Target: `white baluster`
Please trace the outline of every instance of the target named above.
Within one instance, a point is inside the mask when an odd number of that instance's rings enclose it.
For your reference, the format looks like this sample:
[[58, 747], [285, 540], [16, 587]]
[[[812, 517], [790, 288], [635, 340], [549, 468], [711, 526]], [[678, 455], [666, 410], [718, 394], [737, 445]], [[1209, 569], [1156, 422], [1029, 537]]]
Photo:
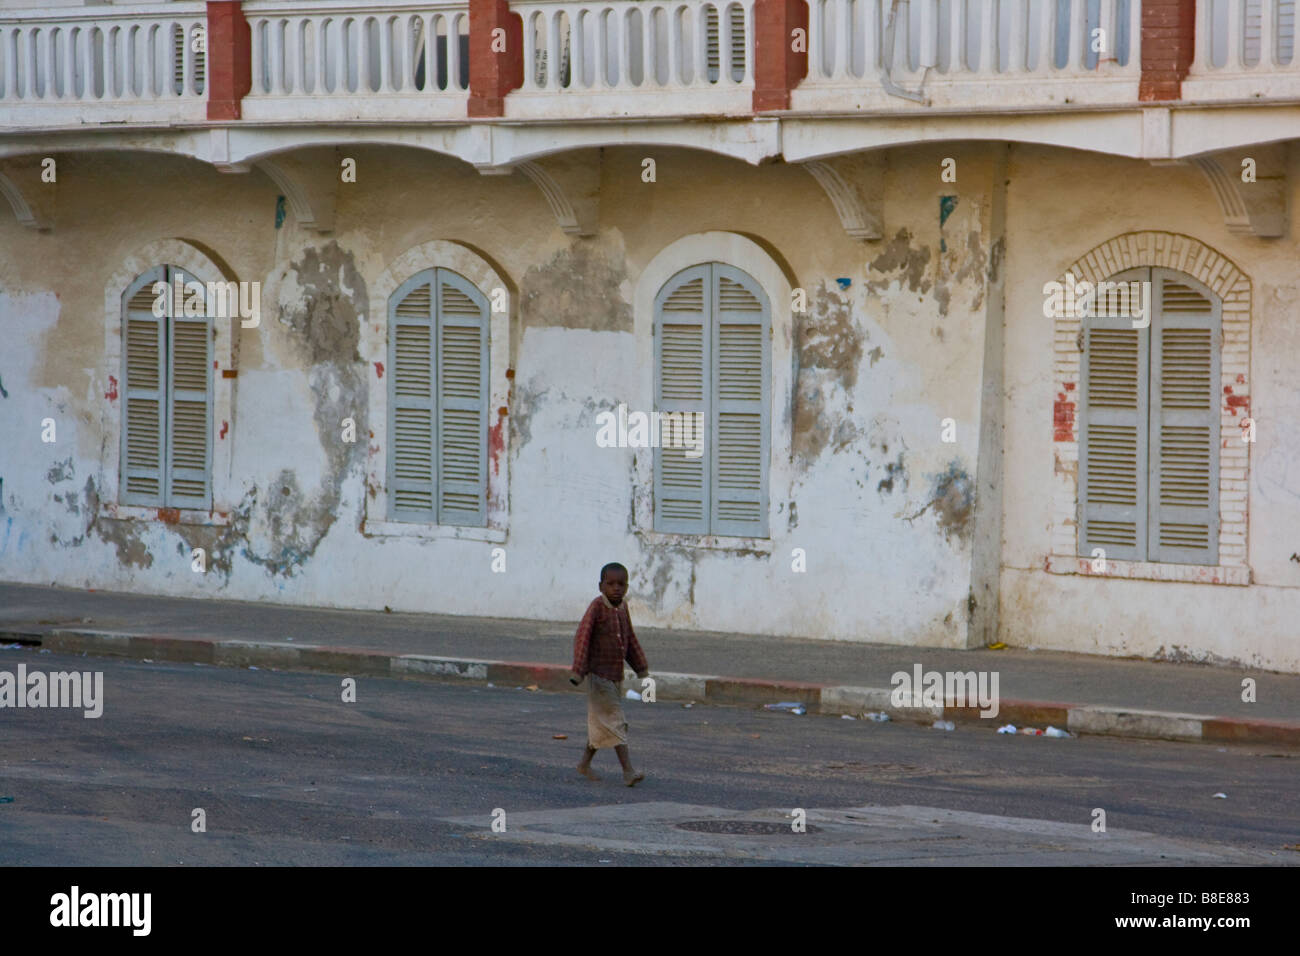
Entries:
[[[464, 14], [458, 12], [448, 15], [441, 15], [441, 22], [445, 27], [447, 36], [445, 61], [446, 77], [446, 91], [449, 93], [460, 89], [460, 46], [459, 42], [461, 18]], [[436, 28], [432, 16], [426, 32], [426, 83], [428, 89], [437, 92], [436, 79]]]
[[835, 78], [843, 81], [853, 76], [853, 0], [838, 0], [835, 11], [836, 40], [835, 47]]
[[642, 13], [642, 51], [642, 86], [647, 88], [658, 87], [659, 62], [658, 51], [658, 24], [663, 22], [655, 15], [663, 9], [658, 6], [650, 6]]
[[336, 29], [334, 37], [335, 54], [334, 59], [335, 83], [334, 94], [345, 95], [351, 92], [350, 88], [353, 60], [351, 51], [352, 45], [349, 34], [355, 34], [356, 19], [345, 15], [338, 18], [335, 22]]
[[286, 94], [285, 73], [285, 34], [287, 30], [287, 23], [278, 18], [269, 23], [268, 30], [267, 43], [270, 55], [270, 95], [282, 95]]
[[40, 59], [42, 68], [44, 86], [42, 99], [53, 99], [57, 95], [55, 44], [51, 29], [47, 27], [41, 30], [39, 37], [40, 50], [44, 52]]
[[[1028, 23], [1028, 12], [1026, 0], [1013, 0], [1008, 35], [1009, 48], [1008, 55], [1008, 73], [1023, 74], [1026, 70], [1028, 58], [1027, 49]], [[1102, 4], [1106, 4], [1109, 0], [1101, 0]]]
[[[79, 25], [70, 37], [70, 50], [73, 51], [71, 72], [72, 80], [69, 92], [73, 98], [79, 98], [86, 102], [96, 99], [92, 52], [89, 41], [94, 26], [86, 24]], [[76, 81], [78, 72], [81, 78], [81, 93], [77, 94]]]
[[312, 34], [315, 67], [312, 93], [316, 96], [324, 95], [326, 91], [326, 84], [328, 73], [328, 51], [326, 27], [326, 17], [310, 17], [309, 22]]
[[392, 76], [393, 68], [393, 34], [396, 26], [400, 31], [400, 18], [392, 15], [384, 14], [377, 18], [377, 28], [379, 32], [379, 47], [380, 71], [379, 94], [389, 94], [395, 92]]
[[[994, 74], [999, 72], [999, 56], [998, 33], [999, 27], [998, 12], [999, 0], [982, 0], [979, 70], [985, 74]], [[1080, 4], [1086, 0], [1079, 0]]]
[[1116, 59], [1116, 23], [1115, 8], [1116, 0], [1099, 0], [1099, 27], [1101, 31], [1102, 49], [1098, 54], [1098, 70], [1109, 69]]
[[1274, 0], [1260, 0], [1260, 14], [1261, 18], [1260, 37], [1260, 57], [1257, 69], [1271, 73], [1278, 61], [1275, 50], [1276, 38], [1275, 22], [1276, 6]]
[[813, 81], [824, 79], [826, 75], [824, 68], [823, 53], [823, 37], [824, 31], [821, 25], [823, 21], [824, 9], [826, 0], [808, 0], [809, 12], [809, 22], [807, 39], [808, 57], [808, 80]]
[[522, 89], [529, 91], [539, 89], [536, 78], [538, 65], [538, 55], [536, 39], [536, 18], [538, 14], [533, 11], [523, 13], [523, 42], [524, 46], [523, 57], [523, 80]]
[[618, 46], [620, 59], [618, 72], [620, 88], [627, 89], [632, 86], [631, 77], [631, 62], [633, 46], [632, 39], [632, 16], [633, 8], [630, 3], [617, 8], [620, 31], [619, 42]]
[[18, 30], [14, 28], [0, 29], [0, 58], [3, 68], [4, 99], [13, 100], [18, 100], [17, 79], [17, 48]]
[[1200, 2], [1196, 8], [1195, 45], [1193, 61], [1190, 69], [1190, 73], [1202, 73], [1213, 69], [1214, 4], [1210, 2]]
[[919, 54], [920, 60], [918, 66], [922, 68], [935, 66], [938, 62], [938, 0], [920, 0], [921, 5], [919, 26], [920, 34]]
[[306, 95], [308, 90], [309, 70], [308, 46], [309, 42], [308, 32], [309, 24], [307, 18], [299, 16], [292, 22], [292, 44], [290, 52], [292, 67], [292, 92], [301, 95]]
[[185, 99], [196, 95], [194, 79], [195, 65], [195, 56], [192, 40], [192, 25], [188, 23], [181, 23], [181, 54], [182, 78], [180, 96]]
[[1069, 42], [1070, 55], [1067, 69], [1077, 73], [1085, 71], [1087, 67], [1087, 59], [1090, 46], [1090, 38], [1087, 28], [1087, 0], [1072, 0]]
[[1227, 55], [1225, 65], [1226, 70], [1234, 72], [1241, 71], [1243, 64], [1243, 24], [1245, 12], [1245, 0], [1234, 0], [1228, 4], [1227, 38]]
[[910, 0], [904, 0], [899, 6], [897, 11], [895, 31], [894, 54], [892, 67], [893, 73], [897, 76], [903, 75], [912, 69], [910, 35], [911, 29]]
[[358, 55], [357, 60], [357, 83], [355, 92], [364, 95], [372, 92], [371, 86], [373, 58], [371, 54], [370, 31], [371, 24], [374, 18], [367, 15], [362, 15], [354, 22], [357, 32]]
[[1128, 35], [1128, 43], [1127, 62], [1125, 68], [1126, 72], [1135, 74], [1140, 72], [1141, 58], [1141, 24], [1142, 20], [1141, 9], [1141, 0], [1129, 0], [1130, 24]]
[[[885, 11], [881, 4], [881, 0], [858, 0], [858, 14], [862, 24], [863, 78], [874, 78], [879, 71], [882, 60], [882, 15]], [[850, 63], [850, 76], [853, 73]]]
[[685, 29], [681, 19], [682, 4], [671, 2], [665, 8], [665, 25], [668, 66], [667, 86], [672, 89], [682, 85], [682, 58], [681, 31]]
[[[1043, 75], [1055, 72], [1055, 30], [1057, 7], [1056, 0], [1037, 4], [1040, 14], [1037, 49], [1037, 59], [1033, 72]], [[1130, 0], [1136, 7], [1138, 0]]]
[[43, 90], [40, 85], [41, 68], [42, 60], [40, 54], [41, 49], [48, 44], [42, 37], [43, 31], [33, 29], [28, 33], [29, 41], [26, 49], [28, 54], [26, 63], [28, 78], [25, 88], [27, 98], [33, 100], [42, 98]]
[[562, 11], [558, 8], [554, 8], [549, 13], [547, 20], [548, 33], [547, 38], [548, 58], [547, 81], [547, 89], [558, 92], [561, 88], [562, 75], [561, 70], [561, 63], [563, 52], [563, 42], [561, 18]]

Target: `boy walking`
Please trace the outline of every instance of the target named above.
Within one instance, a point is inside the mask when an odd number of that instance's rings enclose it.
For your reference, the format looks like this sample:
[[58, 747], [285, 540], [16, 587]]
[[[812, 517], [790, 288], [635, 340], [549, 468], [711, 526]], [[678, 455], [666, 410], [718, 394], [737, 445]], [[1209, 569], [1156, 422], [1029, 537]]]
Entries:
[[622, 705], [623, 664], [625, 659], [640, 679], [648, 676], [648, 663], [635, 635], [624, 599], [628, 584], [628, 570], [620, 563], [609, 563], [601, 569], [599, 586], [600, 594], [588, 607], [574, 637], [574, 660], [570, 682], [576, 686], [585, 675], [588, 679], [588, 744], [577, 769], [580, 774], [592, 780], [600, 779], [589, 766], [598, 749], [613, 746], [623, 769], [624, 783], [631, 788], [645, 777], [631, 766], [627, 744], [627, 725]]

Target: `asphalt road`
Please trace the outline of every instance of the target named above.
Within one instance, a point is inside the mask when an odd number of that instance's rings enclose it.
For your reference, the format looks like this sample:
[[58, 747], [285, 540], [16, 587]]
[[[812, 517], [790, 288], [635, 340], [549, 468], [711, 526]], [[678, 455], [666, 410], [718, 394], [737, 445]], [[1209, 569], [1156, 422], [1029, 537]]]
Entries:
[[[26, 649], [0, 651], [0, 670], [103, 671], [105, 704], [99, 720], [68, 710], [0, 709], [0, 797], [0, 865], [631, 864], [774, 863], [885, 864], [1300, 864], [1300, 807], [1293, 788], [1300, 754], [1277, 749], [1085, 737], [1064, 740], [998, 735], [991, 728], [945, 730], [730, 708], [627, 702], [634, 762], [650, 774], [636, 789], [622, 787], [612, 751], [597, 756], [602, 782], [583, 781], [573, 769], [585, 738], [585, 701], [580, 695], [359, 677], [355, 703], [343, 703], [339, 676], [60, 656]], [[807, 813], [808, 833], [790, 830], [795, 807]], [[204, 810], [207, 832], [192, 832], [194, 809]], [[1097, 807], [1105, 811], [1106, 833], [1092, 829]], [[492, 830], [495, 809], [504, 811], [505, 833]]]

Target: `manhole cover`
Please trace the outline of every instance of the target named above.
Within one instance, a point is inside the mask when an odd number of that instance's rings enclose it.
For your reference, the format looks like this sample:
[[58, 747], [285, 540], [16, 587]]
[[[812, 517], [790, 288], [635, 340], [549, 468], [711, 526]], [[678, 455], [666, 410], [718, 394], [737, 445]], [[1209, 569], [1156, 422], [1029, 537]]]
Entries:
[[[698, 821], [689, 821], [677, 824], [677, 828], [694, 832], [740, 835], [775, 835], [792, 833], [791, 823], [783, 823], [760, 821], [730, 820], [702, 820]], [[806, 832], [820, 832], [820, 828], [814, 825], [805, 823]]]

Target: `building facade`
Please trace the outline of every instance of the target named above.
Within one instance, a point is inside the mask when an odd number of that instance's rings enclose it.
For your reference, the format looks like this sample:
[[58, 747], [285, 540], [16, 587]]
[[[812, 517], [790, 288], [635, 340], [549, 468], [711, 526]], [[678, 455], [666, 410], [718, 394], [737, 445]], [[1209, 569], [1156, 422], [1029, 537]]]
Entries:
[[1292, 207], [1300, 102], [1291, 2], [881, 0], [459, 3], [252, 1], [0, 8], [0, 187], [13, 214], [0, 219], [0, 574], [7, 580], [187, 596], [569, 620], [609, 559], [632, 568], [632, 610], [645, 625], [954, 647], [992, 643], [1300, 670], [1300, 311]]

